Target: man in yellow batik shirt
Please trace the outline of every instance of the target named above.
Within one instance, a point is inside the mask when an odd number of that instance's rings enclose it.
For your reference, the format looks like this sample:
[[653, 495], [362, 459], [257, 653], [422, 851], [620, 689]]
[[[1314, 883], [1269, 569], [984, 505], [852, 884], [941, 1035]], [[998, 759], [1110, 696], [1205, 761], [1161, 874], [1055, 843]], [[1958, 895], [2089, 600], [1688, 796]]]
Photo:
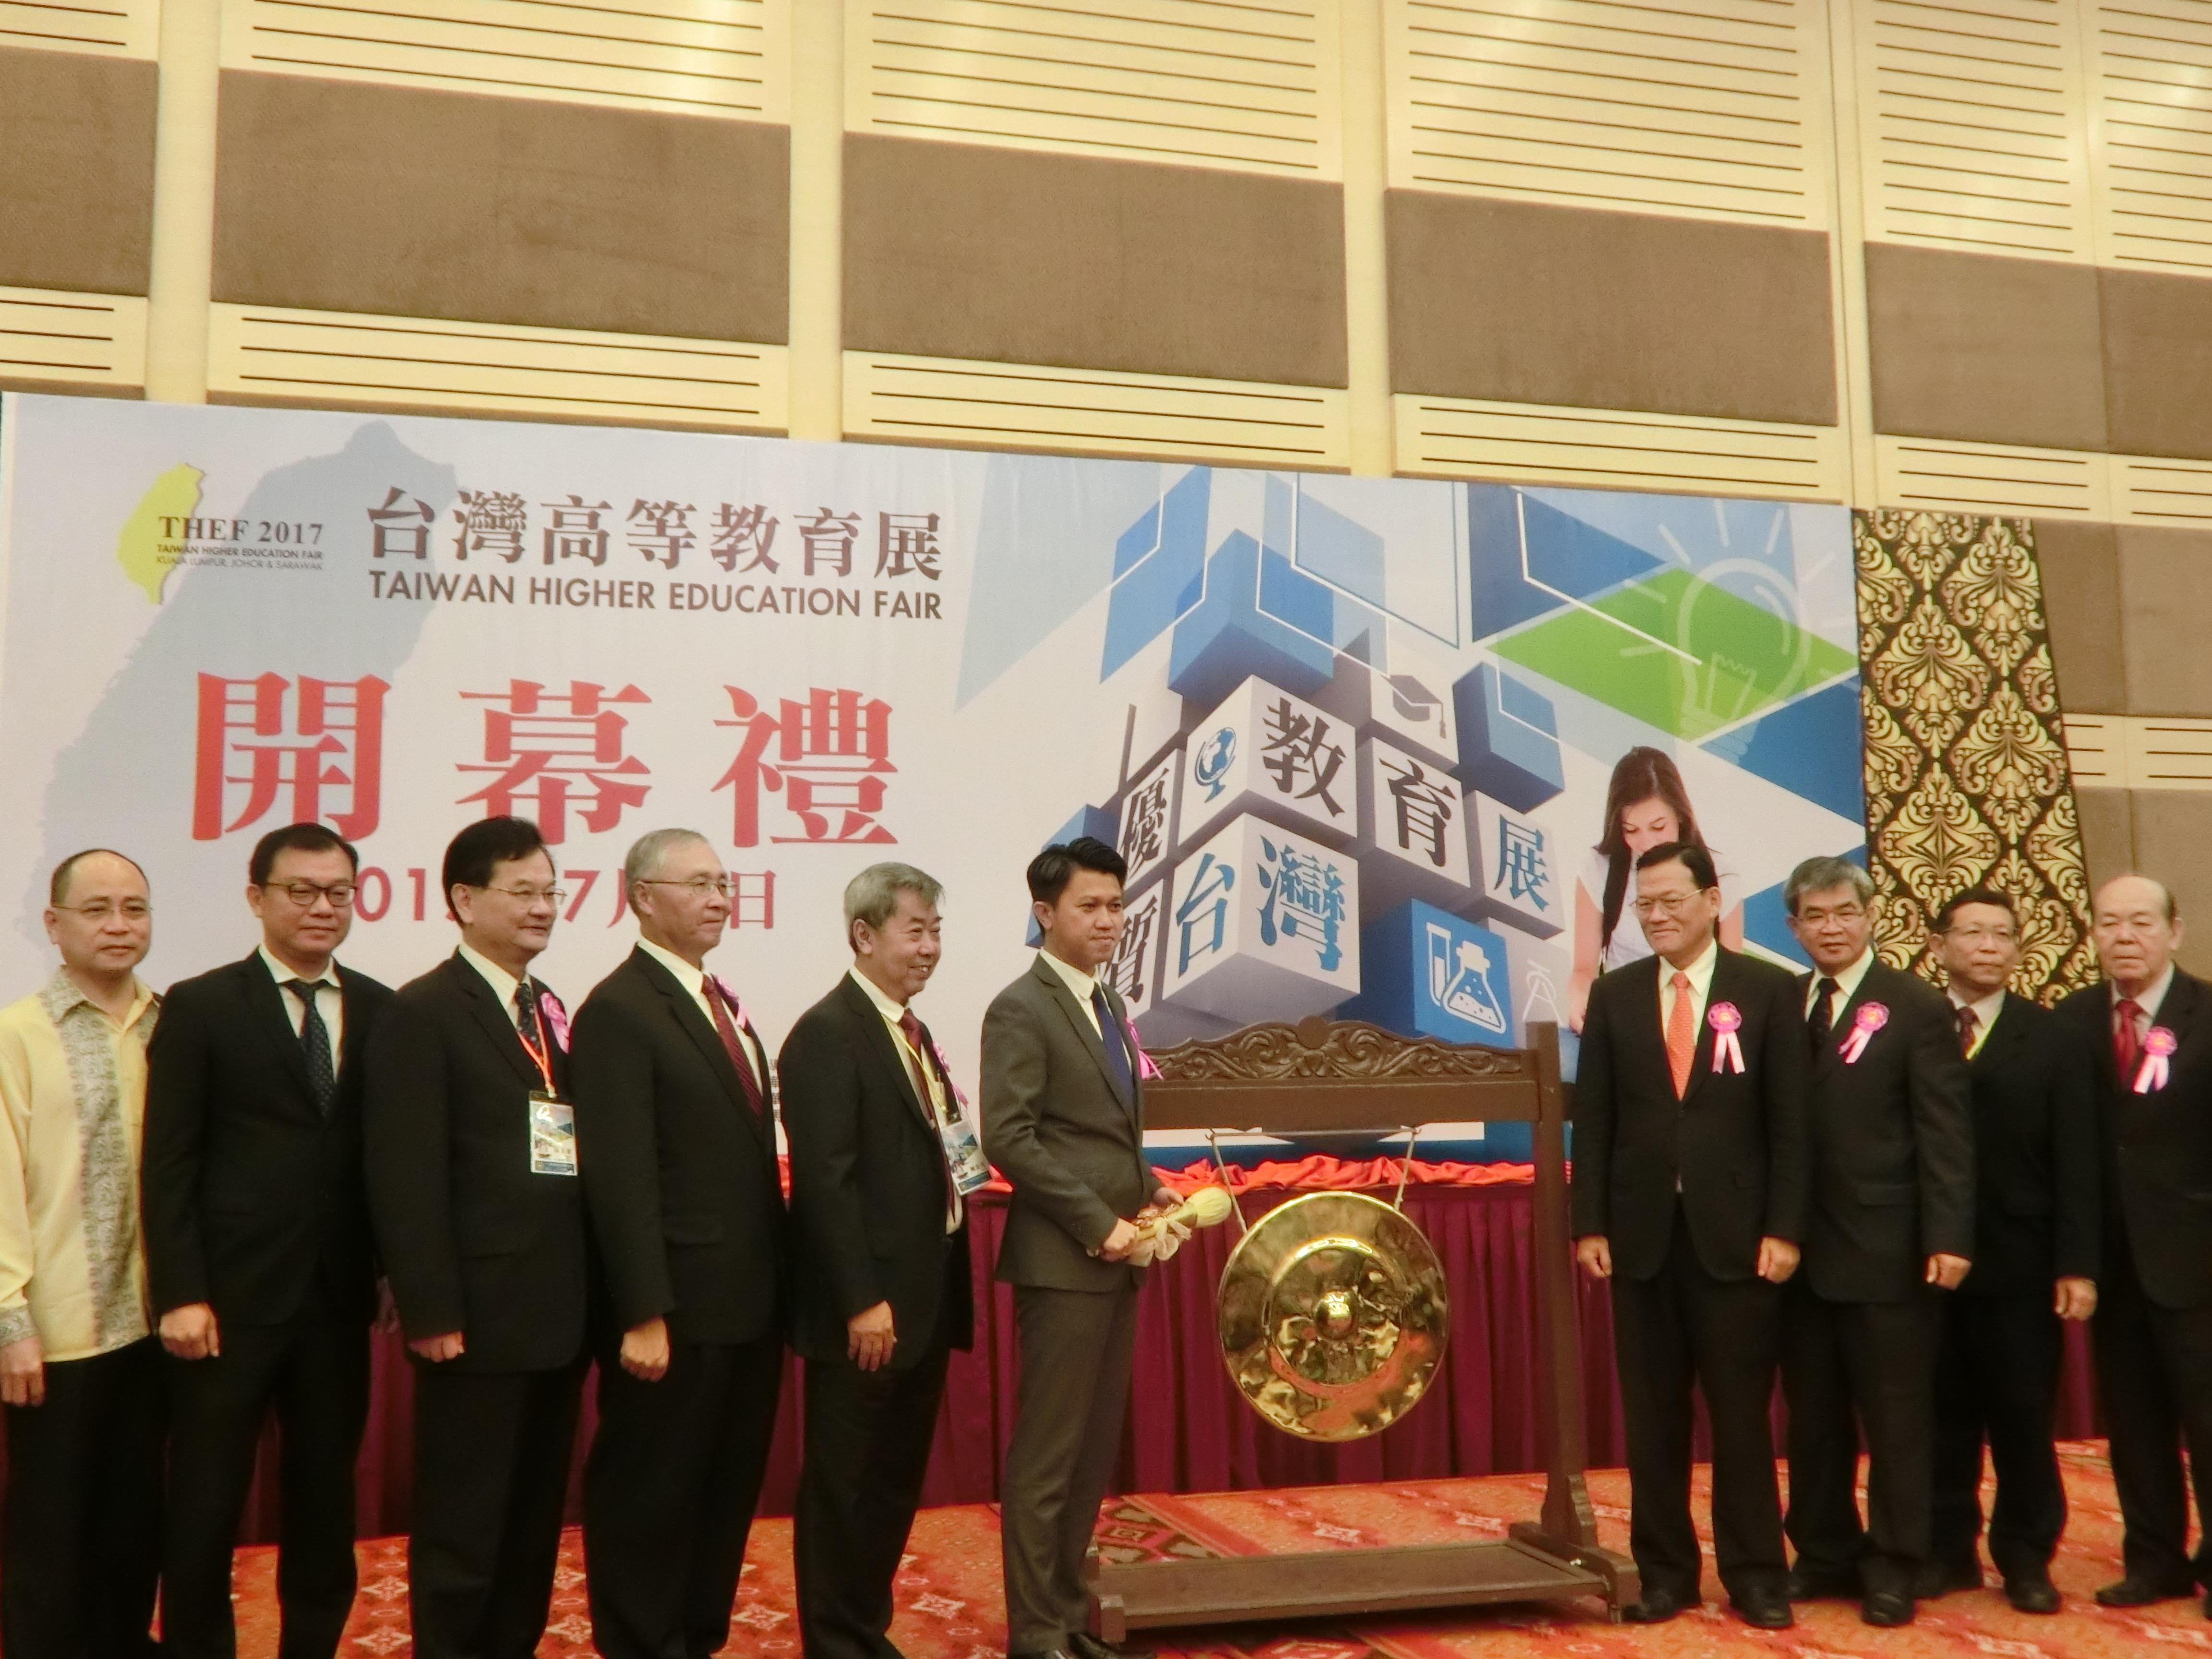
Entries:
[[6, 1410], [8, 1486], [0, 1520], [0, 1648], [10, 1655], [141, 1659], [156, 1650], [149, 1637], [160, 1564], [163, 1382], [148, 1302], [139, 1224], [139, 1159], [148, 1045], [159, 1000], [135, 973], [150, 945], [150, 905], [143, 872], [123, 855], [99, 849], [75, 855], [55, 870], [44, 921], [63, 964], [42, 989], [0, 1010], [0, 1401]]

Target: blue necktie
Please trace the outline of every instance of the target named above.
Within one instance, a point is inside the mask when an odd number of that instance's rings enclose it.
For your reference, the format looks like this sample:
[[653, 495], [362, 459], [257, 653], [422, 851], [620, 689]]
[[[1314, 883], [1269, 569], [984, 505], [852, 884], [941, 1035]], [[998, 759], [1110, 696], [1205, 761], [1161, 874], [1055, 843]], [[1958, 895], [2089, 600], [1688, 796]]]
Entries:
[[1109, 1007], [1103, 986], [1093, 984], [1092, 1005], [1098, 1024], [1102, 1042], [1114, 1078], [1120, 1084], [1124, 1097], [1134, 1098], [1133, 1079], [1127, 1052], [1119, 1024]]

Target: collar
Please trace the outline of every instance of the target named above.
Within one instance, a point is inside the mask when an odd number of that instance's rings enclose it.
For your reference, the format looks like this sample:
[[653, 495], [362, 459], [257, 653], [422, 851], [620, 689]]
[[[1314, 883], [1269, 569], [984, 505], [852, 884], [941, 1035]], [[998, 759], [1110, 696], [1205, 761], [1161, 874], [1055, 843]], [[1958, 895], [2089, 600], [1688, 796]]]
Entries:
[[[79, 1007], [88, 1008], [103, 1019], [109, 1018], [70, 977], [65, 969], [58, 969], [40, 995], [49, 1018], [57, 1024]], [[127, 1030], [150, 1009], [158, 1007], [162, 999], [133, 975], [133, 1000], [119, 1027]]]
[[893, 1026], [900, 1026], [908, 1012], [908, 1008], [894, 1001], [855, 967], [848, 968], [848, 976], [863, 992], [884, 1019]]
[[459, 957], [478, 973], [491, 988], [500, 1006], [512, 1016], [517, 992], [521, 983], [516, 977], [464, 942], [457, 947]]
[[1712, 939], [1701, 956], [1686, 967], [1678, 969], [1663, 957], [1656, 958], [1662, 994], [1671, 988], [1674, 975], [1679, 971], [1687, 975], [1692, 996], [1701, 1002], [1709, 998], [1711, 986], [1719, 959], [1717, 939]]
[[1040, 949], [1037, 952], [1038, 957], [1051, 967], [1080, 1003], [1089, 1006], [1091, 1003], [1097, 982], [1095, 975], [1068, 963], [1048, 950]]
[[[1874, 962], [1875, 954], [1870, 945], [1856, 960], [1832, 976], [1838, 987], [1836, 1007], [1838, 1015], [1855, 995]], [[1819, 981], [1823, 975], [1815, 969], [1808, 982], [1808, 998], [1817, 996]]]
[[[303, 977], [276, 957], [264, 944], [257, 947], [257, 955], [277, 987], [283, 988], [288, 981]], [[306, 982], [319, 988], [323, 987], [343, 991], [334, 957], [320, 975]]]
[[1994, 1024], [1999, 1015], [2006, 994], [2002, 987], [1988, 995], [1970, 1002], [1960, 998], [1956, 987], [1947, 988], [1947, 997], [1954, 1008], [1971, 1008], [1976, 1016], [1978, 1031], [1986, 1033]]
[[[2169, 961], [2167, 968], [2135, 1000], [2142, 1009], [2145, 1018], [2154, 1024], [2170, 991], [2175, 971], [2174, 964]], [[2123, 997], [2115, 983], [2112, 987], [2112, 999], [2115, 1010]]]
[[672, 974], [686, 991], [696, 997], [704, 999], [707, 975], [704, 969], [641, 935], [636, 941], [637, 947]]

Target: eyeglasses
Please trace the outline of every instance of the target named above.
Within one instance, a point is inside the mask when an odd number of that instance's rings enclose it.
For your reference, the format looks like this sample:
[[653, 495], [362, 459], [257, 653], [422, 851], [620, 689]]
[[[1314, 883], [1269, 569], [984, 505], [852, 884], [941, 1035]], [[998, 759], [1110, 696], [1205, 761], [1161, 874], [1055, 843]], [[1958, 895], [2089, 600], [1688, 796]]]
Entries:
[[1797, 919], [1802, 925], [1815, 926], [1828, 921], [1850, 921], [1867, 914], [1866, 907], [1856, 902], [1830, 908], [1806, 908], [1797, 912]]
[[667, 886], [688, 891], [694, 898], [702, 898], [709, 893], [715, 893], [727, 898], [733, 893], [733, 883], [731, 878], [725, 876], [718, 878], [696, 878], [682, 881], [646, 878], [640, 878], [639, 884]]
[[2009, 945], [2015, 941], [2016, 936], [2013, 929], [1984, 927], [1954, 927], [1945, 933], [1946, 938], [1968, 943], [1990, 942], [2000, 945]]
[[558, 906], [565, 902], [568, 896], [567, 890], [558, 887], [541, 888], [510, 888], [488, 885], [477, 890], [499, 893], [514, 899], [527, 907], [534, 906], [542, 901]]
[[108, 901], [97, 901], [84, 906], [53, 905], [53, 909], [81, 915], [94, 921], [105, 921], [119, 915], [127, 921], [138, 921], [149, 919], [151, 914], [151, 905], [145, 901], [128, 900], [118, 905]]
[[294, 905], [303, 909], [311, 908], [319, 897], [326, 898], [334, 908], [343, 909], [351, 906], [358, 890], [356, 883], [345, 882], [325, 885], [304, 882], [268, 883], [264, 890], [283, 893]]
[[1679, 915], [1686, 914], [1702, 894], [1695, 891], [1687, 893], [1656, 895], [1650, 897], [1639, 897], [1632, 902], [1632, 911], [1639, 917], [1648, 918], [1656, 915]]

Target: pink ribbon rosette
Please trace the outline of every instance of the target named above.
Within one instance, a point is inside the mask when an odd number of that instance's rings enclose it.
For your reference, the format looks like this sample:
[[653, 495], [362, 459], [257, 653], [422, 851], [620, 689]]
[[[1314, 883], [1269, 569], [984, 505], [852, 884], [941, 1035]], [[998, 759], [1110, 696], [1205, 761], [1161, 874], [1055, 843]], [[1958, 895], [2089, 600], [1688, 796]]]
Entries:
[[964, 1092], [952, 1078], [952, 1069], [946, 1051], [933, 1036], [930, 1041], [931, 1048], [951, 1091], [962, 1115], [965, 1115], [969, 1103]]
[[549, 989], [541, 989], [538, 997], [538, 1006], [541, 1021], [561, 1051], [565, 1054], [569, 1050], [569, 1028], [565, 1009], [556, 997]]
[[2178, 1039], [2172, 1030], [2154, 1025], [2146, 1033], [2142, 1046], [2142, 1061], [2133, 1084], [2133, 1092], [2145, 1094], [2164, 1088], [2169, 1080], [2171, 1057], [2178, 1049]]
[[1875, 1035], [1887, 1024], [1890, 1015], [1886, 1005], [1877, 1002], [1869, 1002], [1860, 1006], [1855, 1015], [1851, 1031], [1841, 1046], [1841, 1057], [1845, 1064], [1854, 1064], [1859, 1060]]
[[1156, 1064], [1143, 1048], [1133, 1020], [1125, 1018], [1123, 1023], [1127, 1034], [1130, 1049], [1136, 1058], [1139, 1080], [1148, 1081], [1158, 1079], [1162, 1074]]
[[1734, 1004], [1724, 1001], [1713, 1006], [1708, 1012], [1708, 1024], [1715, 1034], [1711, 1066], [1712, 1073], [1718, 1073], [1728, 1072], [1741, 1074], [1747, 1070], [1738, 1034], [1743, 1024], [1742, 1014]]

